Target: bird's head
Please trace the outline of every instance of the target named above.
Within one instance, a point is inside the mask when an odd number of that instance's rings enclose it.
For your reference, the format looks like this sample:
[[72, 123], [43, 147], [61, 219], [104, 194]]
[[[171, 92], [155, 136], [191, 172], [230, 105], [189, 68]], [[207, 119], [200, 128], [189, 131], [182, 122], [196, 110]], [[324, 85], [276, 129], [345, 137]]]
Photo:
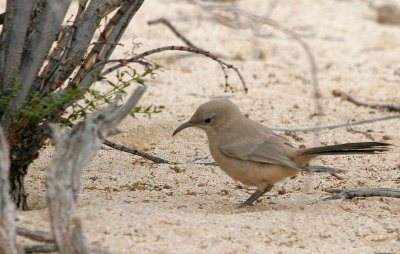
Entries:
[[173, 136], [182, 130], [189, 127], [197, 127], [202, 129], [207, 132], [212, 131], [216, 131], [229, 121], [233, 119], [241, 114], [237, 106], [227, 99], [217, 99], [205, 103], [199, 106], [189, 121], [186, 122], [181, 125], [173, 132]]

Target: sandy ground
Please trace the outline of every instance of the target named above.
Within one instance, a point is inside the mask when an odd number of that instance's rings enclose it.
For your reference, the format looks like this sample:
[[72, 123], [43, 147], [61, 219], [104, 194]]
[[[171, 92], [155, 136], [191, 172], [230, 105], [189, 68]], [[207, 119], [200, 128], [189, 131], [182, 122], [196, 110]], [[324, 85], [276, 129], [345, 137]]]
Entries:
[[[330, 165], [348, 170], [343, 181], [324, 173], [302, 174], [278, 184], [253, 207], [242, 209], [235, 208], [249, 196], [252, 190], [235, 182], [217, 167], [187, 163], [194, 158], [206, 156], [208, 152], [206, 136], [200, 130], [189, 129], [172, 138], [172, 131], [191, 115], [200, 104], [219, 96], [228, 97], [252, 118], [269, 126], [298, 127], [345, 122], [352, 119], [364, 119], [390, 114], [386, 111], [356, 106], [332, 95], [332, 89], [341, 89], [370, 102], [400, 103], [400, 76], [394, 73], [399, 70], [400, 42], [399, 26], [382, 25], [375, 22], [376, 12], [369, 7], [369, 3], [379, 4], [389, 1], [335, 0], [280, 0], [271, 17], [300, 34], [314, 52], [319, 69], [319, 78], [324, 114], [321, 118], [309, 117], [315, 112], [308, 61], [300, 46], [286, 35], [268, 26], [260, 26], [256, 34], [251, 28], [233, 29], [216, 23], [208, 13], [183, 1], [147, 0], [132, 22], [122, 41], [125, 46], [115, 52], [115, 57], [123, 57], [132, 50], [132, 42], [142, 44], [136, 52], [167, 45], [182, 45], [181, 41], [162, 25], [148, 27], [146, 21], [165, 16], [198, 46], [224, 56], [226, 60], [241, 69], [250, 91], [246, 95], [234, 73], [230, 71], [230, 81], [236, 93], [224, 93], [223, 74], [217, 63], [201, 56], [172, 57], [177, 53], [160, 54], [149, 58], [165, 67], [153, 79], [147, 78], [149, 89], [141, 101], [142, 106], [155, 105], [164, 107], [162, 112], [150, 118], [140, 114], [136, 119], [128, 118], [120, 124], [121, 134], [110, 138], [115, 142], [140, 149], [170, 160], [183, 162], [176, 171], [171, 165], [155, 164], [139, 157], [105, 147], [96, 155], [83, 173], [81, 191], [75, 214], [83, 220], [85, 233], [90, 242], [120, 253], [400, 253], [400, 200], [391, 198], [363, 198], [351, 200], [321, 201], [330, 195], [323, 190], [330, 188], [383, 187], [400, 188], [398, 147], [387, 153], [373, 156], [335, 156], [316, 159], [315, 164]], [[44, 181], [46, 169], [54, 148], [48, 145], [31, 167], [26, 182], [31, 211], [18, 212], [18, 223], [49, 231], [49, 222]], [[341, 129], [321, 131], [317, 140], [312, 133], [297, 133], [302, 140], [293, 142], [307, 146], [331, 144], [338, 142], [371, 141], [365, 135]], [[376, 141], [382, 141], [385, 135], [397, 146], [400, 142], [398, 119], [355, 126], [356, 130], [370, 133]], [[265, 14], [270, 1], [239, 1], [239, 7], [258, 14]], [[263, 52], [265, 57], [257, 58], [258, 52]]]

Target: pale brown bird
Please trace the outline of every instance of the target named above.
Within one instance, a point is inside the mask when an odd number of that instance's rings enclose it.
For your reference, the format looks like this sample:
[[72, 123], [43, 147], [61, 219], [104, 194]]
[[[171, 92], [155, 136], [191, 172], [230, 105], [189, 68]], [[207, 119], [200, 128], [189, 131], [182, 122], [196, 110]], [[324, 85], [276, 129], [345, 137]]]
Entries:
[[265, 193], [272, 189], [273, 185], [287, 177], [295, 176], [303, 167], [309, 161], [319, 155], [363, 153], [372, 154], [387, 151], [390, 144], [377, 142], [366, 142], [350, 143], [320, 147], [308, 148], [297, 148], [290, 143], [287, 139], [274, 133], [267, 127], [257, 122], [247, 118], [240, 112], [237, 106], [227, 99], [217, 99], [202, 104], [196, 111], [189, 121], [185, 122], [174, 131], [173, 136], [182, 130], [189, 127], [197, 127], [205, 131], [208, 137], [209, 147], [212, 156], [220, 168], [228, 174], [232, 178], [248, 186], [254, 186], [258, 189], [244, 202], [238, 207], [244, 207], [251, 204]]

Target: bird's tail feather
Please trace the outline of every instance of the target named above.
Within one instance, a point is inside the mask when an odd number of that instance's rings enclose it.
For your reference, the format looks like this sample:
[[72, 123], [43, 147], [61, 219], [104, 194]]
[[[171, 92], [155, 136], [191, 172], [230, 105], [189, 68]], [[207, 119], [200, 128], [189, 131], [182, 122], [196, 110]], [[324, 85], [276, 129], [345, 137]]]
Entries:
[[356, 143], [350, 143], [334, 145], [319, 147], [317, 147], [306, 149], [300, 153], [300, 157], [305, 157], [315, 155], [328, 155], [351, 154], [372, 154], [379, 153], [390, 150], [389, 146], [391, 146], [391, 144], [379, 142], [358, 142]]

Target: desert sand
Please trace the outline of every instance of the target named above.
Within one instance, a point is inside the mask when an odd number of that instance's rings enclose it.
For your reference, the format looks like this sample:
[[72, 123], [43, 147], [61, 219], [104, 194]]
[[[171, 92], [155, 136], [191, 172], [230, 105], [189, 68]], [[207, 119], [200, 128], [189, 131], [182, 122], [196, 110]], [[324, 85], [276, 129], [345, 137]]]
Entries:
[[[392, 114], [388, 111], [357, 106], [332, 95], [332, 89], [347, 91], [365, 101], [400, 104], [400, 27], [376, 23], [376, 13], [369, 5], [379, 5], [390, 1], [342, 0], [287, 0], [279, 2], [270, 17], [301, 35], [314, 53], [319, 70], [318, 75], [322, 97], [320, 101], [324, 114], [319, 117], [311, 117], [315, 110], [308, 60], [300, 45], [287, 35], [269, 26], [253, 24], [243, 19], [244, 28], [230, 28], [215, 21], [210, 13], [184, 1], [146, 0], [121, 40], [124, 46], [115, 51], [114, 58], [125, 57], [132, 53], [133, 44], [139, 44], [134, 53], [139, 53], [152, 48], [170, 45], [184, 45], [164, 25], [147, 26], [149, 20], [162, 17], [169, 19], [183, 34], [199, 47], [217, 54], [240, 69], [250, 90], [246, 95], [234, 72], [229, 71], [229, 77], [234, 93], [224, 91], [224, 76], [218, 64], [204, 56], [175, 52], [158, 54], [147, 58], [163, 66], [154, 78], [146, 77], [148, 88], [139, 105], [162, 107], [162, 112], [151, 116], [137, 115], [136, 119], [128, 117], [118, 126], [122, 133], [109, 138], [114, 142], [138, 149], [169, 160], [184, 163], [176, 166], [154, 163], [136, 156], [106, 147], [102, 148], [83, 172], [81, 191], [76, 207], [76, 215], [82, 219], [87, 240], [117, 253], [400, 253], [400, 200], [392, 198], [358, 198], [351, 200], [321, 201], [330, 195], [324, 189], [335, 188], [383, 187], [400, 188], [399, 120], [395, 119], [355, 126], [353, 133], [343, 128], [321, 131], [317, 134], [297, 132], [297, 140], [286, 136], [297, 145], [311, 146], [372, 140], [360, 132], [368, 132], [375, 141], [385, 141], [395, 145], [393, 150], [384, 154], [320, 157], [313, 162], [317, 165], [329, 165], [347, 170], [342, 181], [326, 173], [301, 173], [278, 184], [252, 207], [237, 209], [238, 205], [248, 197], [253, 190], [231, 179], [217, 167], [190, 163], [195, 158], [208, 156], [209, 152], [205, 133], [195, 129], [186, 129], [173, 138], [172, 131], [189, 117], [200, 104], [217, 97], [229, 98], [252, 119], [273, 127], [300, 127], [331, 124]], [[26, 181], [30, 211], [18, 211], [18, 223], [49, 232], [49, 220], [44, 182], [47, 167], [55, 148], [49, 143], [31, 166]], [[265, 15], [270, 1], [238, 1], [238, 7], [260, 15]], [[211, 162], [211, 157], [197, 162]]]

